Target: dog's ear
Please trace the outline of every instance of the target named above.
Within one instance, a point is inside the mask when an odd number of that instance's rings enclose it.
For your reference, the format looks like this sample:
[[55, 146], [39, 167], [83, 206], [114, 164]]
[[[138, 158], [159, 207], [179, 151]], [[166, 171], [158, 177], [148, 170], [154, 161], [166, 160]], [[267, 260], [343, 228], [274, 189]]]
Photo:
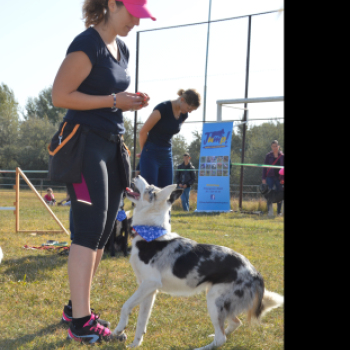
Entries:
[[167, 201], [172, 192], [176, 189], [177, 185], [176, 184], [172, 184], [167, 186], [162, 189], [161, 190], [161, 191], [156, 193], [156, 197], [158, 201], [163, 202]]
[[182, 195], [183, 191], [182, 189], [177, 189], [173, 191], [170, 196], [169, 201], [172, 205], [174, 203], [176, 199], [177, 199]]

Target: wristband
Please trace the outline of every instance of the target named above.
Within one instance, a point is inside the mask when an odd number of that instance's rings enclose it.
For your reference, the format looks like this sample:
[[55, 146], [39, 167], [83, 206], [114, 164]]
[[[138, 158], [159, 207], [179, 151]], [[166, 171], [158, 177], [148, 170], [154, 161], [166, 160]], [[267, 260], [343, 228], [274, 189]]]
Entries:
[[114, 106], [110, 108], [116, 108], [116, 94], [114, 93], [110, 94], [113, 96], [113, 100], [114, 100], [113, 105]]

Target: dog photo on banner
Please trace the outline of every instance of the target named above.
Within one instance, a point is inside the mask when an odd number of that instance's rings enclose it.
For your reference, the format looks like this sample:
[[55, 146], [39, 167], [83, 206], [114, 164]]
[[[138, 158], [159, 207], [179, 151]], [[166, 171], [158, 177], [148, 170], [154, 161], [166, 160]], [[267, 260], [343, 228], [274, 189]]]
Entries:
[[197, 199], [197, 207], [196, 212], [227, 212], [231, 211], [230, 204], [230, 157], [233, 122], [219, 122], [217, 123], [208, 123], [203, 125], [202, 141], [201, 141]]

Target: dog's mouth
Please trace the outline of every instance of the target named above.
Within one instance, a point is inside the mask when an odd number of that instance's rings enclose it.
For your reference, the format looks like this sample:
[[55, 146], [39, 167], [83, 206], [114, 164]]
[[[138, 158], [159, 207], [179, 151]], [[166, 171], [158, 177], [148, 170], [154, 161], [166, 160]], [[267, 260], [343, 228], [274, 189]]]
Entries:
[[136, 200], [138, 200], [140, 196], [140, 194], [134, 184], [133, 182], [131, 185], [131, 186], [133, 189], [128, 188], [130, 187], [126, 187], [126, 192], [127, 196], [134, 198]]

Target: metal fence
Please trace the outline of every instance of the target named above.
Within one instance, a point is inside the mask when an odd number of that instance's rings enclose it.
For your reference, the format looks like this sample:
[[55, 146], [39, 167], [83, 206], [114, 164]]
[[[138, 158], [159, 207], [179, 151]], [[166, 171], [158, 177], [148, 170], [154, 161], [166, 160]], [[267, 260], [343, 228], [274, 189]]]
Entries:
[[[284, 95], [284, 21], [277, 11], [268, 12], [211, 21], [210, 19], [206, 22], [141, 31], [137, 32], [135, 92], [140, 91], [146, 92], [151, 98], [152, 106], [167, 100], [175, 99], [180, 88], [194, 88], [202, 94], [202, 102], [198, 110], [190, 114], [179, 133], [184, 136], [189, 147], [195, 140], [194, 135], [202, 132], [203, 123], [222, 121], [234, 121], [234, 131], [231, 151], [230, 190], [233, 197], [260, 198], [258, 187], [261, 182], [262, 167], [240, 166], [234, 164], [251, 163], [263, 164], [266, 153], [270, 151], [270, 141], [277, 139], [284, 151], [284, 101], [275, 102], [255, 103], [243, 102], [234, 106], [224, 103], [233, 99], [249, 100], [258, 96], [263, 99]], [[134, 149], [131, 159], [134, 173], [137, 165], [137, 132], [149, 116], [149, 109], [126, 113], [126, 117], [133, 116], [134, 136]], [[54, 191], [65, 192], [65, 186], [48, 181], [45, 174], [26, 174], [40, 193], [52, 186]], [[14, 183], [14, 175], [0, 176], [0, 190], [11, 190]], [[198, 167], [198, 161], [192, 157], [195, 166]], [[28, 186], [21, 182], [21, 189]], [[217, 101], [221, 101], [219, 113]], [[196, 183], [192, 188], [196, 192]]]
[[[277, 139], [284, 150], [284, 108], [282, 99], [284, 94], [284, 59], [283, 54], [284, 38], [283, 33], [284, 29], [283, 16], [279, 16], [279, 11], [274, 11], [211, 21], [209, 9], [209, 20], [205, 22], [154, 29], [137, 32], [135, 92], [142, 91], [150, 95], [153, 105], [176, 98], [176, 93], [179, 88], [194, 88], [201, 93], [203, 100], [197, 111], [192, 113], [181, 129], [181, 133], [190, 146], [195, 132], [201, 132], [204, 123], [217, 121], [234, 121], [242, 126], [239, 131], [239, 142], [234, 143], [231, 156], [232, 163], [263, 163], [265, 154], [270, 151], [270, 141]], [[233, 165], [231, 169], [231, 192], [237, 194], [237, 185], [241, 204], [244, 195], [255, 194], [261, 180], [262, 168], [257, 168]], [[141, 110], [134, 112], [134, 153], [132, 159], [134, 172], [137, 164], [137, 132], [148, 117], [148, 112]], [[247, 101], [235, 105], [238, 109], [226, 104], [225, 100], [240, 99]], [[247, 100], [257, 97], [261, 99], [260, 103], [248, 103]], [[222, 108], [217, 108], [217, 101], [221, 101]], [[264, 125], [262, 135], [258, 127]], [[271, 101], [278, 95], [278, 102]], [[264, 98], [271, 102], [264, 103]]]

